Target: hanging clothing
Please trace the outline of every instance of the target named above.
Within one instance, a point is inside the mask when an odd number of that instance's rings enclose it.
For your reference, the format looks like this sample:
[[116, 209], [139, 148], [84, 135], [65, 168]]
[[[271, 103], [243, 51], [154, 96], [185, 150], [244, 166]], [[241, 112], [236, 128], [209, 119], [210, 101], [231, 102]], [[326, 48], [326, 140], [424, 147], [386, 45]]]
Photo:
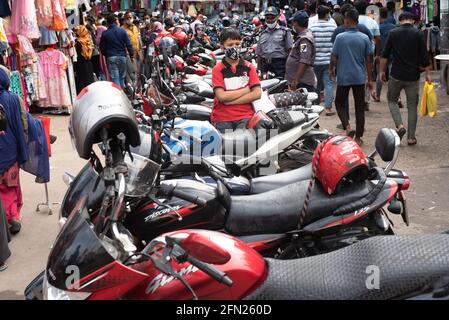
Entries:
[[111, 11], [113, 12], [120, 11], [120, 0], [112, 0], [110, 1], [111, 7]]
[[28, 145], [30, 157], [30, 160], [21, 165], [21, 169], [35, 176], [36, 177], [35, 181], [38, 183], [46, 183], [50, 181], [50, 176], [49, 153], [48, 144], [42, 121], [41, 119], [35, 119], [27, 112], [28, 129]]
[[[433, 22], [434, 14], [434, 1], [432, 0], [428, 0], [427, 3], [428, 13], [427, 18], [428, 16], [428, 22]], [[427, 0], [422, 0], [425, 1]]]
[[63, 31], [63, 30], [68, 28], [68, 24], [63, 4], [63, 0], [51, 0], [52, 1], [53, 19], [53, 23], [50, 29], [56, 31]]
[[58, 43], [58, 38], [56, 32], [45, 27], [39, 27], [39, 29], [41, 33], [41, 37], [39, 40], [39, 44], [40, 46], [44, 46], [53, 45]]
[[82, 48], [81, 44], [77, 40], [76, 47], [75, 45], [78, 55], [77, 62], [74, 62], [74, 71], [75, 75], [76, 91], [78, 95], [83, 88], [91, 84], [95, 81], [94, 78], [94, 73], [92, 63], [90, 59], [86, 59], [82, 53]]
[[78, 5], [79, 5], [79, 1], [77, 0], [66, 0], [65, 9], [68, 10], [73, 10], [77, 9]]
[[53, 23], [53, 17], [52, 0], [36, 0], [35, 5], [36, 3], [37, 17], [38, 25], [40, 26], [51, 27]]
[[65, 70], [67, 66], [67, 59], [61, 51], [53, 49], [48, 49], [38, 54], [39, 60], [39, 85], [40, 105], [45, 108], [52, 107], [71, 106], [69, 95], [70, 95]]
[[40, 34], [37, 22], [36, 9], [34, 1], [24, 0], [15, 0], [12, 4], [11, 30], [14, 34], [20, 34], [28, 38], [32, 39], [36, 39], [40, 37]]
[[3, 18], [11, 15], [11, 9], [10, 11], [9, 1], [7, 0], [0, 0], [0, 17], [2, 17]]

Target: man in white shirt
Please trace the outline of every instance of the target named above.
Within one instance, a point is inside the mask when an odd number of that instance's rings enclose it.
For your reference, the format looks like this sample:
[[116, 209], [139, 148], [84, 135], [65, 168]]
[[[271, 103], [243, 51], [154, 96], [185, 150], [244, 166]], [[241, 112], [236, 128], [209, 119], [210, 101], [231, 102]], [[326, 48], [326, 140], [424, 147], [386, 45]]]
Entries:
[[[315, 24], [317, 24], [319, 20], [318, 14], [316, 14], [319, 6], [327, 6], [327, 2], [324, 0], [318, 0], [316, 1], [310, 5], [310, 10], [316, 15], [314, 15], [309, 18], [309, 29]], [[328, 22], [336, 26], [337, 28], [337, 24], [333, 18], [329, 15], [328, 20]]]

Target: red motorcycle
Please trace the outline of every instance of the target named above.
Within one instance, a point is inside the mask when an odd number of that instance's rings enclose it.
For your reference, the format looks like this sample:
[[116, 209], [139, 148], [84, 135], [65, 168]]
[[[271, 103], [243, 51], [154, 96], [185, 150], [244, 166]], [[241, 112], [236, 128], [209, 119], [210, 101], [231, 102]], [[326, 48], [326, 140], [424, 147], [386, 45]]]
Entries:
[[[388, 236], [371, 238], [332, 253], [304, 259], [288, 260], [264, 259], [255, 251], [236, 238], [217, 232], [201, 230], [186, 230], [167, 233], [153, 240], [140, 252], [130, 252], [117, 245], [122, 240], [109, 238], [95, 233], [92, 227], [85, 219], [87, 211], [81, 202], [72, 214], [56, 240], [49, 257], [46, 270], [25, 289], [26, 299], [71, 300], [160, 300], [164, 299], [175, 300], [205, 299], [226, 300], [252, 299], [256, 300], [293, 299], [449, 299], [449, 238], [448, 234], [416, 236]], [[368, 283], [367, 265], [382, 271], [381, 285], [375, 291]]]

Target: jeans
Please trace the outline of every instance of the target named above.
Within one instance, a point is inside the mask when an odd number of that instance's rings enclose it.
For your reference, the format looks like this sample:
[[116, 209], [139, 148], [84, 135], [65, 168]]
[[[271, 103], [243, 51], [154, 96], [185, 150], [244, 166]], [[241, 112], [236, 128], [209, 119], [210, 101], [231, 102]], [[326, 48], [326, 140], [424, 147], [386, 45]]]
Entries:
[[330, 79], [328, 70], [329, 66], [330, 65], [315, 65], [314, 67], [314, 71], [317, 78], [317, 90], [316, 90], [318, 94], [324, 89], [324, 101], [325, 107], [326, 109], [330, 109], [332, 108], [333, 96], [333, 81]]
[[234, 131], [238, 129], [246, 129], [249, 119], [243, 119], [241, 120], [225, 122], [218, 122], [214, 123], [214, 125], [218, 131], [219, 131], [224, 134], [226, 131], [230, 131], [230, 130]]
[[346, 103], [348, 103], [348, 99], [349, 91], [352, 88], [355, 106], [356, 126], [356, 137], [361, 138], [364, 132], [365, 116], [365, 84], [360, 85], [342, 86], [337, 86], [336, 97], [336, 107], [338, 115], [341, 121], [342, 125], [345, 130], [349, 124], [349, 107], [346, 107]]
[[406, 95], [408, 114], [408, 127], [407, 129], [408, 139], [414, 139], [416, 130], [417, 120], [417, 108], [419, 100], [419, 81], [403, 81], [390, 77], [388, 84], [388, 92], [387, 96], [389, 108], [393, 119], [395, 123], [396, 127], [398, 127], [403, 124], [401, 114], [398, 105], [398, 99], [400, 95], [401, 90], [404, 89]]
[[107, 65], [110, 76], [112, 81], [123, 89], [125, 88], [125, 78], [127, 70], [126, 57], [118, 56], [107, 57]]

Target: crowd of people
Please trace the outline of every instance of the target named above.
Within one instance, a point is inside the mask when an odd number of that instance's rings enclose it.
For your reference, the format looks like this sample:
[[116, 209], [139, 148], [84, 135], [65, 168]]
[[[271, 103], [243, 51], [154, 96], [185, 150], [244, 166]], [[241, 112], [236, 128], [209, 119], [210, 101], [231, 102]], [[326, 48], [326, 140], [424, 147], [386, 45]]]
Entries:
[[[365, 111], [369, 111], [370, 100], [380, 102], [383, 83], [388, 82], [388, 91], [387, 98], [390, 111], [401, 138], [407, 131], [408, 145], [417, 144], [415, 133], [416, 129], [420, 73], [425, 71], [426, 80], [431, 82], [430, 63], [423, 34], [415, 25], [417, 21], [411, 12], [402, 12], [396, 21], [395, 6], [394, 2], [387, 2], [385, 8], [380, 2], [376, 4], [379, 8], [379, 18], [367, 14], [368, 0], [347, 1], [336, 5], [318, 0], [310, 5], [302, 1], [294, 15], [290, 10], [283, 10], [291, 17], [288, 21], [291, 31], [281, 19], [281, 12], [276, 7], [269, 7], [264, 13], [266, 27], [260, 37], [257, 49], [259, 70], [263, 73], [270, 71], [278, 77], [288, 80], [290, 88], [294, 90], [300, 87], [319, 94], [319, 103], [323, 102], [328, 116], [336, 114], [332, 109], [333, 101], [341, 123], [338, 127], [354, 138], [357, 143], [363, 144]], [[408, 113], [408, 131], [404, 126], [399, 108], [403, 105], [400, 100], [400, 92], [403, 88], [406, 92]], [[349, 121], [349, 103], [348, 96], [351, 88], [353, 93], [356, 119], [356, 130], [352, 130]], [[336, 84], [336, 90], [334, 99], [334, 88]]]
[[[401, 138], [407, 133], [408, 145], [416, 144], [417, 107], [419, 98], [419, 81], [421, 73], [425, 72], [426, 81], [431, 82], [430, 64], [422, 31], [414, 27], [416, 18], [411, 12], [402, 12], [396, 20], [395, 7], [389, 1], [384, 8], [378, 1], [379, 11], [378, 23], [366, 10], [369, 3], [365, 0], [347, 1], [334, 5], [322, 0], [309, 3], [298, 0], [294, 8], [287, 6], [282, 9], [272, 6], [254, 18], [253, 25], [260, 27], [260, 35], [257, 46], [257, 66], [241, 59], [240, 54], [242, 38], [231, 17], [223, 12], [219, 14], [220, 28], [219, 43], [214, 43], [205, 32], [205, 21], [207, 17], [200, 12], [193, 20], [188, 21], [182, 11], [169, 12], [162, 15], [158, 12], [145, 14], [141, 19], [132, 12], [121, 14], [103, 14], [97, 18], [87, 17], [84, 24], [75, 28], [78, 59], [74, 64], [77, 92], [97, 80], [108, 80], [125, 90], [127, 82], [137, 88], [140, 84], [140, 75], [150, 68], [154, 44], [177, 28], [190, 35], [192, 41], [203, 47], [220, 48], [225, 52], [225, 58], [212, 69], [212, 81], [215, 97], [211, 120], [220, 131], [243, 128], [254, 113], [252, 102], [261, 98], [260, 78], [269, 73], [287, 80], [290, 90], [302, 88], [319, 94], [318, 103], [324, 103], [327, 116], [334, 116], [336, 112], [341, 122], [339, 126], [361, 146], [365, 127], [365, 112], [369, 110], [369, 100], [380, 102], [383, 83], [388, 83], [387, 102], [398, 133]], [[19, 107], [13, 112], [14, 106], [21, 106], [18, 97], [8, 91], [8, 76], [4, 70], [0, 70], [0, 110], [0, 150], [8, 148], [10, 157], [0, 159], [0, 256], [0, 271], [6, 268], [6, 260], [10, 254], [7, 245], [11, 233], [17, 233], [20, 229], [20, 211], [22, 204], [18, 175], [18, 166], [26, 160], [26, 137]], [[407, 98], [408, 120], [407, 127], [402, 121], [400, 109], [400, 93], [404, 89]], [[355, 131], [350, 124], [349, 95], [351, 88], [354, 100], [355, 118]]]

